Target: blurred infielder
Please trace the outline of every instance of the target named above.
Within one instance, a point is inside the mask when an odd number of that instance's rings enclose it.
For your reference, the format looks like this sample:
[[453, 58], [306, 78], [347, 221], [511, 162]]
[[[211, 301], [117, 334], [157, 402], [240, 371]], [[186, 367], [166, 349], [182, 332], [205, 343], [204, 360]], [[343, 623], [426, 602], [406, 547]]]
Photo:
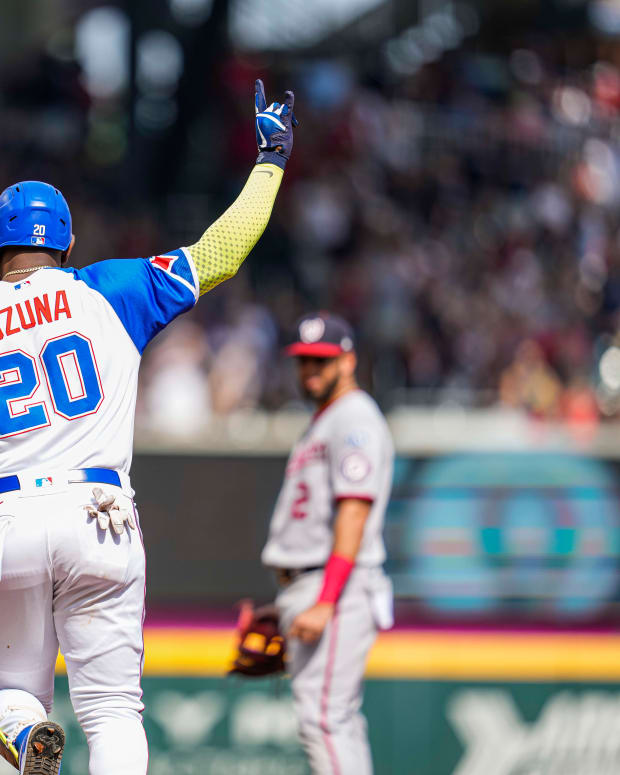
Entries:
[[385, 419], [371, 397], [358, 388], [355, 377], [356, 360], [352, 331], [344, 319], [318, 312], [303, 318], [297, 326], [296, 339], [287, 352], [296, 357], [301, 390], [318, 406], [312, 422], [289, 456], [284, 480], [271, 521], [268, 540], [262, 554], [262, 563], [275, 569], [281, 588], [276, 603], [280, 613], [282, 632], [288, 636], [289, 667], [301, 739], [315, 775], [369, 775], [373, 771], [364, 717], [361, 712], [363, 674], [367, 657], [378, 630], [392, 627], [392, 588], [382, 568], [386, 556], [381, 532], [392, 483], [393, 445]]
[[69, 207], [59, 191], [46, 183], [27, 181], [6, 188], [0, 199], [0, 555], [0, 754], [26, 775], [57, 775], [64, 745], [64, 730], [46, 719], [52, 704], [54, 670], [59, 644], [66, 661], [72, 704], [89, 743], [89, 775], [145, 775], [147, 768], [147, 745], [142, 725], [141, 672], [143, 663], [144, 553], [129, 478], [138, 369], [145, 346], [168, 323], [195, 304], [199, 296], [234, 275], [267, 224], [292, 146], [293, 94], [288, 91], [284, 103], [266, 104], [262, 82], [257, 80], [255, 94], [258, 161], [238, 199], [193, 246], [146, 259], [101, 261], [82, 270], [64, 268], [74, 244]]

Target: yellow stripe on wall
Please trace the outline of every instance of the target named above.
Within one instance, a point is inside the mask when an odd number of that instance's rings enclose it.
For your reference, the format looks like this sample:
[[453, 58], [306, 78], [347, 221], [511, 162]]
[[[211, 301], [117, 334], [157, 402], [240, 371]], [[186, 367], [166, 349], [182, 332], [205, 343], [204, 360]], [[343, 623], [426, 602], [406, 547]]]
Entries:
[[620, 681], [620, 635], [610, 634], [521, 633], [419, 632], [413, 633], [395, 632], [381, 634], [370, 656], [367, 674], [371, 677], [433, 679], [508, 680], [549, 680]]
[[[538, 633], [397, 631], [381, 633], [369, 657], [367, 678], [403, 678], [423, 680], [469, 680], [620, 681], [620, 634]], [[220, 676], [229, 669], [235, 645], [235, 634], [232, 629], [149, 627], [145, 629], [145, 676]], [[65, 673], [64, 660], [59, 656], [56, 672]]]

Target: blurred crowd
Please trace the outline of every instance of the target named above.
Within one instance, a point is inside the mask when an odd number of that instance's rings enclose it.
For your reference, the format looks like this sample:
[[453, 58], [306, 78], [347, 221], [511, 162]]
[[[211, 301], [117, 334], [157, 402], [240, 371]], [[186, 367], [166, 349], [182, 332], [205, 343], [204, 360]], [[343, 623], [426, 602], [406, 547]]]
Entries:
[[[357, 332], [361, 380], [383, 404], [455, 402], [467, 406], [502, 404], [522, 408], [539, 418], [563, 418], [591, 425], [618, 412], [617, 387], [602, 382], [598, 367], [602, 353], [615, 343], [620, 305], [620, 163], [619, 146], [620, 72], [611, 60], [599, 59], [578, 67], [560, 66], [549, 47], [523, 46], [500, 56], [461, 49], [407, 76], [389, 77], [379, 68], [363, 75], [344, 60], [299, 61], [283, 79], [266, 77], [268, 92], [295, 85], [299, 122], [292, 159], [268, 231], [235, 279], [218, 289], [149, 346], [143, 367], [140, 407], [142, 421], [186, 433], [214, 415], [252, 407], [283, 408], [298, 403], [293, 369], [280, 354], [295, 318], [312, 307], [333, 310], [349, 319]], [[221, 67], [217, 131], [222, 138], [216, 163], [205, 173], [203, 194], [185, 192], [182, 177], [168, 195], [156, 201], [132, 192], [132, 179], [141, 171], [123, 143], [115, 110], [98, 104], [96, 118], [75, 62], [44, 54], [0, 85], [3, 130], [0, 136], [0, 180], [5, 183], [32, 177], [61, 182], [73, 211], [78, 265], [103, 257], [159, 254], [196, 238], [238, 192], [254, 158], [250, 89], [261, 63], [232, 55]]]

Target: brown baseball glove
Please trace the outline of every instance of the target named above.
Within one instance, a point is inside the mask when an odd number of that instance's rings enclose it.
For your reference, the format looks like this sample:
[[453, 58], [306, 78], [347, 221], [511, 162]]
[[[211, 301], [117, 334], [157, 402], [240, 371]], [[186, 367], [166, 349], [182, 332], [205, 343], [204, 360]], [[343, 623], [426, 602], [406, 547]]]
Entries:
[[248, 677], [261, 677], [283, 673], [285, 669], [285, 640], [279, 631], [278, 614], [275, 605], [267, 605], [254, 610], [252, 601], [243, 601], [237, 625], [238, 639], [237, 651], [230, 674], [238, 674]]

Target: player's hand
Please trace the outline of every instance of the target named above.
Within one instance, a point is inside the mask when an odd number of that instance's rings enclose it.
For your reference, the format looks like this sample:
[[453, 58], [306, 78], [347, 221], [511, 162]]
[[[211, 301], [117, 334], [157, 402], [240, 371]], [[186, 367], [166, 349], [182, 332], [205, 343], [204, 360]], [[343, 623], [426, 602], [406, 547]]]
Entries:
[[119, 535], [123, 533], [125, 529], [125, 521], [132, 530], [136, 528], [135, 522], [133, 516], [130, 511], [119, 504], [114, 494], [106, 492], [98, 487], [94, 487], [93, 492], [94, 505], [90, 504], [85, 506], [89, 517], [97, 519], [99, 527], [105, 531], [111, 525], [113, 532]]
[[327, 625], [333, 616], [335, 608], [334, 603], [318, 602], [310, 608], [298, 615], [294, 620], [287, 637], [298, 639], [304, 643], [309, 644], [318, 640], [322, 635]]
[[258, 79], [255, 83], [255, 118], [256, 138], [259, 151], [257, 163], [275, 163], [283, 168], [291, 155], [293, 144], [293, 129], [298, 123], [293, 113], [294, 103], [294, 94], [291, 90], [285, 92], [284, 103], [272, 102], [268, 107], [262, 80]]

